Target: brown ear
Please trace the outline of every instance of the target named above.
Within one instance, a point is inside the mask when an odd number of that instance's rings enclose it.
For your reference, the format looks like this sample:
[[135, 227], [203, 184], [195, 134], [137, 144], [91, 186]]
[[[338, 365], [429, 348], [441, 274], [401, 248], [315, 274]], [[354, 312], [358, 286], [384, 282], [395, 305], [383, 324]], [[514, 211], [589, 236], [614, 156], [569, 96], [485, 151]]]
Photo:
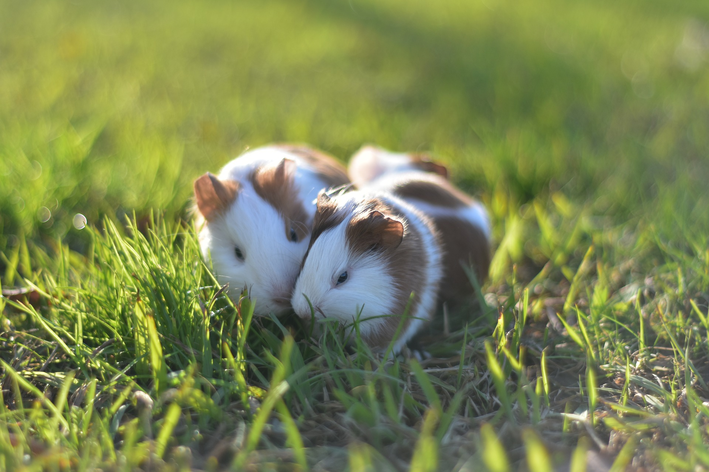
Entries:
[[369, 250], [374, 247], [379, 247], [389, 249], [395, 249], [400, 245], [403, 239], [404, 231], [404, 226], [402, 222], [379, 211], [375, 210], [365, 216], [358, 218], [352, 220], [348, 229], [347, 239], [351, 241], [351, 245], [362, 252]]
[[437, 174], [446, 179], [448, 179], [448, 171], [446, 167], [437, 163], [430, 161], [425, 161], [421, 163], [423, 163], [426, 171], [431, 172]]
[[283, 158], [275, 168], [273, 171], [273, 176], [274, 182], [283, 184], [290, 179], [293, 178], [297, 165], [295, 161], [291, 159], [287, 158]]
[[330, 202], [331, 198], [326, 189], [321, 189], [318, 194], [316, 202], [316, 206], [319, 210], [323, 205], [325, 205]]
[[288, 205], [292, 199], [291, 190], [293, 189], [294, 175], [297, 165], [292, 159], [283, 158], [277, 165], [269, 165], [256, 169], [250, 178], [258, 195], [270, 203], [275, 207], [280, 208]]
[[194, 183], [194, 191], [198, 208], [200, 212], [207, 221], [211, 221], [226, 209], [230, 205], [235, 201], [239, 188], [238, 182], [230, 180], [222, 181], [211, 173], [207, 173], [198, 178]]
[[437, 174], [446, 179], [448, 179], [448, 171], [446, 167], [431, 160], [429, 156], [425, 155], [416, 155], [412, 158], [416, 161], [419, 168], [424, 171]]

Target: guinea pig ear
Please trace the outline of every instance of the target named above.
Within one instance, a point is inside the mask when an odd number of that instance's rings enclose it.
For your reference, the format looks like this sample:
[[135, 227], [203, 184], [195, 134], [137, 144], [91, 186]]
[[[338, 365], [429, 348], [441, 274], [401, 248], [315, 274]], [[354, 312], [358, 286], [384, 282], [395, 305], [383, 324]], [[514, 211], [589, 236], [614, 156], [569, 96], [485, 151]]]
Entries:
[[239, 189], [239, 183], [231, 180], [222, 181], [209, 172], [194, 181], [194, 190], [197, 206], [200, 212], [207, 221], [211, 221], [230, 206], [236, 199]]
[[376, 211], [369, 217], [374, 220], [375, 225], [373, 229], [373, 234], [379, 239], [379, 243], [382, 247], [391, 248], [395, 248], [399, 246], [403, 240], [404, 230], [404, 226], [402, 222], [394, 218], [385, 215], [378, 211]]
[[397, 219], [375, 210], [362, 218], [353, 219], [350, 230], [346, 236], [351, 242], [351, 246], [364, 251], [376, 248], [395, 249], [400, 245], [403, 239], [404, 231], [404, 226], [402, 222]]
[[324, 205], [330, 202], [331, 198], [331, 197], [326, 189], [323, 189], [319, 191], [316, 201], [316, 208], [320, 208]]
[[448, 170], [446, 167], [431, 160], [429, 156], [425, 155], [416, 155], [412, 157], [417, 163], [419, 168], [424, 171], [437, 174], [446, 179], [448, 179]]
[[274, 182], [284, 184], [288, 181], [294, 177], [296, 171], [297, 165], [295, 161], [289, 158], [283, 158], [275, 168], [273, 174], [273, 178]]

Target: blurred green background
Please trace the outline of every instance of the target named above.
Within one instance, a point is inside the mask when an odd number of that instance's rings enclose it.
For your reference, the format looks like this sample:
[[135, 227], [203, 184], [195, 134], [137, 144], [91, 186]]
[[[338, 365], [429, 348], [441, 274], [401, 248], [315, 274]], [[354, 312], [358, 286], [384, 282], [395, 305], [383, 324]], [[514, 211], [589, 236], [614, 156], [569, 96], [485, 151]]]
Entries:
[[23, 240], [47, 246], [61, 237], [81, 252], [82, 236], [71, 222], [78, 212], [97, 225], [104, 214], [116, 218], [160, 208], [170, 218], [186, 215], [192, 180], [207, 170], [215, 171], [245, 149], [274, 141], [304, 141], [346, 160], [363, 143], [375, 143], [396, 150], [428, 151], [451, 167], [453, 180], [491, 207], [498, 244], [506, 232], [505, 219], [530, 202], [561, 196], [632, 232], [637, 224], [655, 226], [657, 234], [671, 240], [678, 225], [687, 233], [706, 234], [709, 227], [709, 128], [709, 1], [472, 0], [417, 0], [159, 1], [66, 1], [0, 0], [0, 270]]

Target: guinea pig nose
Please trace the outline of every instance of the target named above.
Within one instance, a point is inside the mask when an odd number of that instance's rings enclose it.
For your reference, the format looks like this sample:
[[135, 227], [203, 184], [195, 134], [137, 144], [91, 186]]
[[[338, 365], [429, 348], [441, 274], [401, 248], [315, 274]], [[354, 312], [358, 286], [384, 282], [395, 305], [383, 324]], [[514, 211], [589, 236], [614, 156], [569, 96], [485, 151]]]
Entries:
[[299, 298], [294, 296], [294, 308], [298, 315], [303, 318], [310, 317], [314, 310], [313, 306], [306, 294], [301, 292], [302, 298], [295, 300], [295, 298]]

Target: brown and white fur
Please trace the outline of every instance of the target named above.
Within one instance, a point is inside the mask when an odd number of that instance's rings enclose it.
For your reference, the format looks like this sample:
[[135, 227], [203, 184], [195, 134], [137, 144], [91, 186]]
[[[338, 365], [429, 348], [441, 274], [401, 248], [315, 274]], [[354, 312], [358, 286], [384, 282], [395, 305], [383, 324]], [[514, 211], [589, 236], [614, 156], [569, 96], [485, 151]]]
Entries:
[[245, 287], [255, 301], [255, 315], [279, 314], [290, 309], [291, 293], [303, 258], [309, 246], [313, 218], [315, 211], [314, 201], [320, 189], [347, 184], [348, 178], [344, 167], [333, 158], [323, 153], [304, 146], [280, 144], [263, 147], [249, 151], [225, 165], [216, 177], [208, 172], [194, 182], [194, 190], [198, 214], [199, 240], [204, 259], [211, 257], [220, 284], [229, 284], [229, 295], [236, 299]]
[[390, 192], [407, 202], [431, 219], [439, 233], [442, 247], [444, 276], [440, 286], [440, 301], [454, 304], [472, 295], [472, 287], [464, 266], [471, 267], [481, 284], [487, 276], [491, 260], [490, 227], [487, 213], [482, 205], [447, 181], [447, 172], [444, 167], [419, 154], [394, 153], [372, 146], [365, 146], [353, 156], [348, 167], [351, 180], [365, 190]]
[[433, 161], [426, 154], [412, 153], [392, 153], [371, 145], [366, 145], [361, 148], [350, 161], [348, 168], [348, 174], [353, 184], [359, 188], [365, 187], [383, 175], [413, 171], [417, 171], [436, 174], [445, 179], [448, 179], [448, 171], [446, 167]]
[[[375, 351], [384, 352], [393, 340], [394, 352], [399, 352], [404, 345], [435, 312], [437, 291], [442, 274], [440, 245], [436, 231], [430, 220], [418, 210], [401, 199], [388, 193], [352, 191], [331, 196], [326, 192], [319, 192], [311, 242], [293, 293], [292, 304], [297, 314], [304, 319], [311, 319], [311, 304], [315, 318], [336, 318], [344, 325], [350, 325], [358, 318], [361, 339]], [[394, 338], [401, 321], [402, 327], [399, 336]], [[413, 291], [414, 297], [409, 306], [409, 297]], [[406, 312], [408, 316], [402, 321], [401, 317]]]
[[[490, 229], [485, 208], [451, 184], [443, 167], [419, 156], [391, 153], [368, 145], [354, 156], [349, 167], [351, 180], [360, 184], [360, 190], [332, 196], [322, 191], [318, 198], [312, 239], [293, 293], [292, 305], [301, 318], [311, 318], [311, 304], [316, 318], [333, 317], [348, 325], [359, 315], [359, 328], [362, 340], [375, 350], [382, 351], [394, 340], [394, 352], [399, 352], [403, 347], [435, 313], [439, 302], [456, 301], [472, 294], [472, 288], [463, 265], [472, 266], [481, 282], [486, 277], [490, 261]], [[394, 337], [412, 292], [414, 297], [398, 338]]]

